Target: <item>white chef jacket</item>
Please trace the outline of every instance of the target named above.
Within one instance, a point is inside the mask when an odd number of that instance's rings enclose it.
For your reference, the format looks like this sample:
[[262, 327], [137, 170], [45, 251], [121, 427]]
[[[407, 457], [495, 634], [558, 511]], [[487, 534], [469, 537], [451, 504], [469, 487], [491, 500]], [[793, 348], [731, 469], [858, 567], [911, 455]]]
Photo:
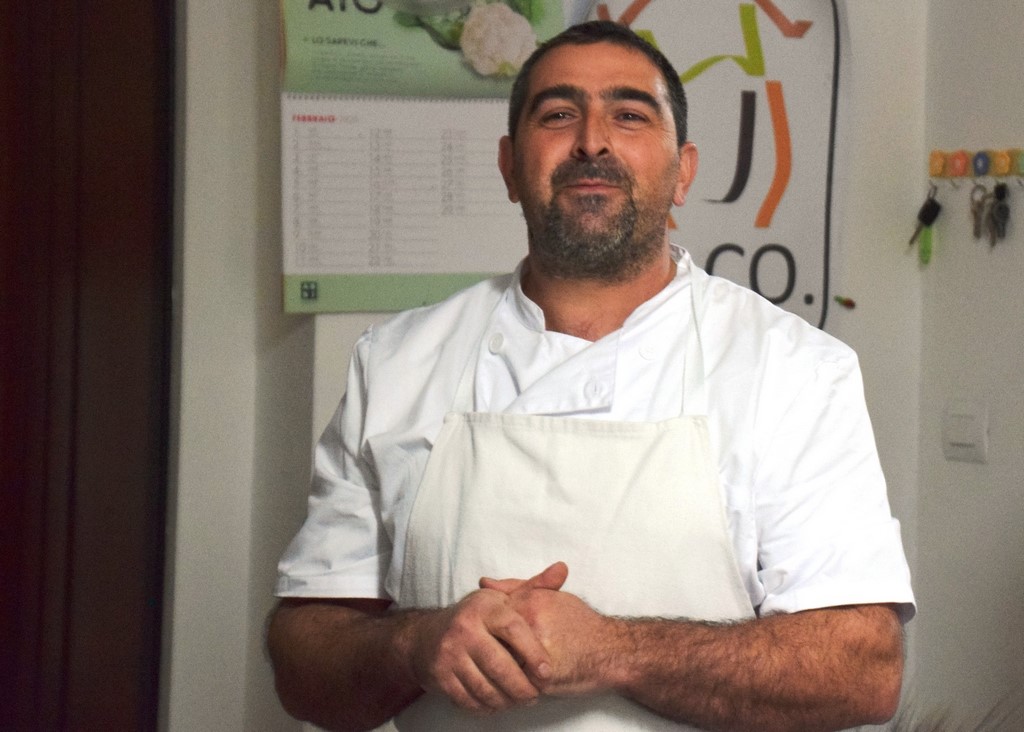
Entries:
[[[751, 603], [761, 615], [849, 604], [898, 603], [906, 620], [913, 614], [913, 595], [897, 522], [891, 515], [854, 352], [839, 341], [732, 282], [708, 275], [690, 263], [659, 293], [636, 309], [618, 330], [595, 342], [545, 330], [542, 310], [522, 293], [517, 272], [477, 284], [439, 304], [402, 313], [383, 324], [369, 328], [355, 344], [345, 397], [317, 445], [308, 517], [280, 561], [277, 596], [395, 598], [400, 580], [406, 526], [430, 449], [450, 408], [463, 369], [476, 365], [475, 411], [572, 416], [590, 419], [659, 421], [679, 414], [686, 333], [691, 326], [689, 276], [705, 278], [702, 335], [711, 445], [717, 459], [733, 546]], [[496, 309], [482, 305], [495, 289], [501, 293]], [[682, 249], [672, 248], [677, 262], [689, 257]], [[671, 557], [652, 557], [650, 561], [671, 562]]]

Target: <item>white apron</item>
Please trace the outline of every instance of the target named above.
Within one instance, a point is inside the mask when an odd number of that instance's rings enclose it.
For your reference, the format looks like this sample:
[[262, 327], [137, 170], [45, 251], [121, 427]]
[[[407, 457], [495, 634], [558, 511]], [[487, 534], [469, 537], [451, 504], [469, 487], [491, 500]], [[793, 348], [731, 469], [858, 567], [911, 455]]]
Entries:
[[[692, 327], [687, 343], [682, 416], [656, 423], [615, 422], [529, 415], [470, 413], [476, 359], [466, 368], [453, 405], [430, 455], [410, 518], [398, 604], [401, 608], [449, 606], [477, 588], [480, 576], [529, 578], [559, 559], [567, 563], [570, 573], [562, 590], [576, 594], [599, 612], [624, 616], [652, 616], [715, 620], [750, 618], [754, 613], [740, 577], [729, 534], [722, 494], [708, 436], [702, 352], [698, 327]], [[442, 732], [465, 730], [685, 730], [619, 695], [564, 699], [545, 698], [535, 706], [519, 708], [481, 719], [462, 712], [441, 695], [425, 694], [393, 721], [399, 730]], [[692, 322], [698, 325], [703, 273], [690, 268]]]

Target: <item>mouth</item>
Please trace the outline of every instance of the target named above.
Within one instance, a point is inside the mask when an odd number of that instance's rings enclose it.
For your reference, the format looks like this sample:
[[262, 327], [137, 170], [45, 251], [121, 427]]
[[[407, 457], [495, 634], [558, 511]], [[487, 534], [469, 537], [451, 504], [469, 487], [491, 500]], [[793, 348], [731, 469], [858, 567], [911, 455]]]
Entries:
[[610, 160], [586, 161], [570, 160], [564, 162], [556, 168], [551, 177], [551, 183], [555, 193], [564, 192], [572, 196], [595, 196], [604, 197], [629, 190], [630, 184], [630, 175], [618, 161]]
[[564, 182], [560, 187], [560, 191], [572, 194], [588, 196], [608, 195], [623, 189], [620, 184], [604, 179], [585, 178], [577, 180]]
[[597, 189], [616, 189], [620, 188], [619, 184], [609, 180], [598, 178], [584, 178], [566, 182], [565, 187], [572, 188]]

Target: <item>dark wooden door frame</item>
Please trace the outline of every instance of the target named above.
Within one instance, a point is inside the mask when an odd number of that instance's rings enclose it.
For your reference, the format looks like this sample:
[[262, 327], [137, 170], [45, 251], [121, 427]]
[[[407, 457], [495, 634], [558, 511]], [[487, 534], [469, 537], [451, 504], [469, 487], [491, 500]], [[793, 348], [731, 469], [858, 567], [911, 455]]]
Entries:
[[0, 441], [0, 729], [156, 729], [164, 554], [171, 308], [172, 190], [173, 0], [98, 2], [60, 0], [44, 3], [2, 3], [0, 13]]

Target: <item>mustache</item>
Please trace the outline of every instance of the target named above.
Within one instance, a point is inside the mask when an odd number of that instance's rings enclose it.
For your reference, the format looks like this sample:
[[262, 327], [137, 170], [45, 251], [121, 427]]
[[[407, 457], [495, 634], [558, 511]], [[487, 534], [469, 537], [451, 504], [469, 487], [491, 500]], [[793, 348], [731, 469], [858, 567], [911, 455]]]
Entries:
[[609, 157], [605, 158], [580, 160], [571, 158], [558, 165], [551, 176], [551, 185], [556, 188], [574, 184], [583, 180], [600, 180], [610, 184], [631, 187], [633, 180], [628, 170], [616, 159]]

